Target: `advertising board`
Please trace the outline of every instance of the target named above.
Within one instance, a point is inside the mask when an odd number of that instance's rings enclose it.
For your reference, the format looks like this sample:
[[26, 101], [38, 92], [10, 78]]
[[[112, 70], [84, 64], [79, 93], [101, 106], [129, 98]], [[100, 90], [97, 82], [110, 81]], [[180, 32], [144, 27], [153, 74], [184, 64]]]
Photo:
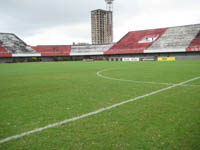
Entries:
[[129, 57], [131, 58], [126, 57], [128, 58], [122, 58], [122, 61], [139, 61], [141, 59], [137, 58]]
[[174, 57], [158, 57], [158, 59], [156, 60], [161, 61], [175, 61], [177, 59]]

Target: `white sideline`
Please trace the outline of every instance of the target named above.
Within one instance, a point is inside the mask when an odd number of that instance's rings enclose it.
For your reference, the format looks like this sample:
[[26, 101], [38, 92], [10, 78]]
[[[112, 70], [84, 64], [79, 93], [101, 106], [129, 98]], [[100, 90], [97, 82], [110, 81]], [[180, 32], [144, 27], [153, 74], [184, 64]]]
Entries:
[[[115, 78], [106, 76], [101, 74], [103, 72], [111, 70], [116, 70], [114, 69], [106, 69], [99, 71], [95, 74], [98, 76], [105, 79], [114, 80], [118, 81], [131, 82], [137, 83], [152, 84], [167, 85], [177, 85], [173, 83], [167, 83], [153, 82], [139, 81], [132, 80], [122, 79]], [[196, 87], [200, 87], [200, 85], [181, 85], [184, 86], [189, 86]]]
[[76, 117], [69, 119], [63, 120], [63, 121], [51, 124], [48, 125], [40, 128], [36, 128], [36, 129], [19, 134], [15, 135], [16, 136], [11, 136], [0, 140], [0, 144], [11, 141], [15, 139], [18, 139], [23, 137], [27, 135], [34, 134], [32, 133], [40, 132], [44, 130], [58, 126], [60, 126], [68, 123], [74, 121], [91, 116], [111, 109], [127, 103], [129, 103], [143, 98], [146, 97], [162, 92], [170, 89], [173, 88], [184, 85], [185, 84], [195, 80], [200, 79], [200, 75], [199, 77], [194, 78], [180, 83], [169, 86], [170, 87], [163, 88], [159, 90], [146, 94], [142, 96], [135, 97], [135, 98], [124, 101], [120, 103], [115, 104], [104, 108], [102, 108], [96, 111], [81, 115], [81, 116]]

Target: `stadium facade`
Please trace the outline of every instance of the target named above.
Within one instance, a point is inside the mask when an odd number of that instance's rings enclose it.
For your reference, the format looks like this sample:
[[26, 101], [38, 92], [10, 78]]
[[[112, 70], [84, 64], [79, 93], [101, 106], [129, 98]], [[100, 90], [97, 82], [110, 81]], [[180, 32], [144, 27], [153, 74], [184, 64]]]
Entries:
[[86, 45], [49, 45], [29, 46], [14, 34], [6, 33], [0, 33], [0, 62], [10, 62], [43, 61], [66, 60], [81, 60], [85, 59], [104, 60], [111, 60], [115, 61], [120, 60], [125, 57], [149, 58], [164, 57], [168, 57], [173, 56], [177, 59], [200, 59], [200, 24], [190, 25], [165, 28], [134, 31], [129, 32], [116, 43], [112, 44], [104, 44], [96, 45], [98, 44]]

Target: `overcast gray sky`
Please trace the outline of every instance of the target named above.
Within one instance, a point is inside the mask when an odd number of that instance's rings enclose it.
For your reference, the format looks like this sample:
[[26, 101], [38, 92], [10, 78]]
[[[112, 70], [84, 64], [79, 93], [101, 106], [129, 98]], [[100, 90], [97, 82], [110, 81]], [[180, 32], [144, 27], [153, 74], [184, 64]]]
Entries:
[[[86, 42], [91, 43], [91, 28], [90, 11], [98, 8], [105, 9], [106, 5], [104, 0], [32, 0], [2, 0], [0, 4], [0, 32], [9, 32], [14, 33], [24, 40], [27, 44], [32, 45], [57, 44], [72, 44], [72, 42]], [[124, 36], [127, 32], [136, 30], [156, 28], [200, 23], [200, 0], [114, 0], [114, 40], [115, 42]]]

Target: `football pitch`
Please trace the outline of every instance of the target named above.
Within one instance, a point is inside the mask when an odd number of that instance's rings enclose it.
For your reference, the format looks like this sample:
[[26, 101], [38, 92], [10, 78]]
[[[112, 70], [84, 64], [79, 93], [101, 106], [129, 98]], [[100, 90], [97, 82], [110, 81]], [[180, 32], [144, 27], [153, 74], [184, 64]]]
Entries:
[[82, 150], [200, 150], [200, 60], [186, 60], [188, 61], [164, 62], [77, 62], [59, 62], [37, 63], [0, 64], [0, 150]]

